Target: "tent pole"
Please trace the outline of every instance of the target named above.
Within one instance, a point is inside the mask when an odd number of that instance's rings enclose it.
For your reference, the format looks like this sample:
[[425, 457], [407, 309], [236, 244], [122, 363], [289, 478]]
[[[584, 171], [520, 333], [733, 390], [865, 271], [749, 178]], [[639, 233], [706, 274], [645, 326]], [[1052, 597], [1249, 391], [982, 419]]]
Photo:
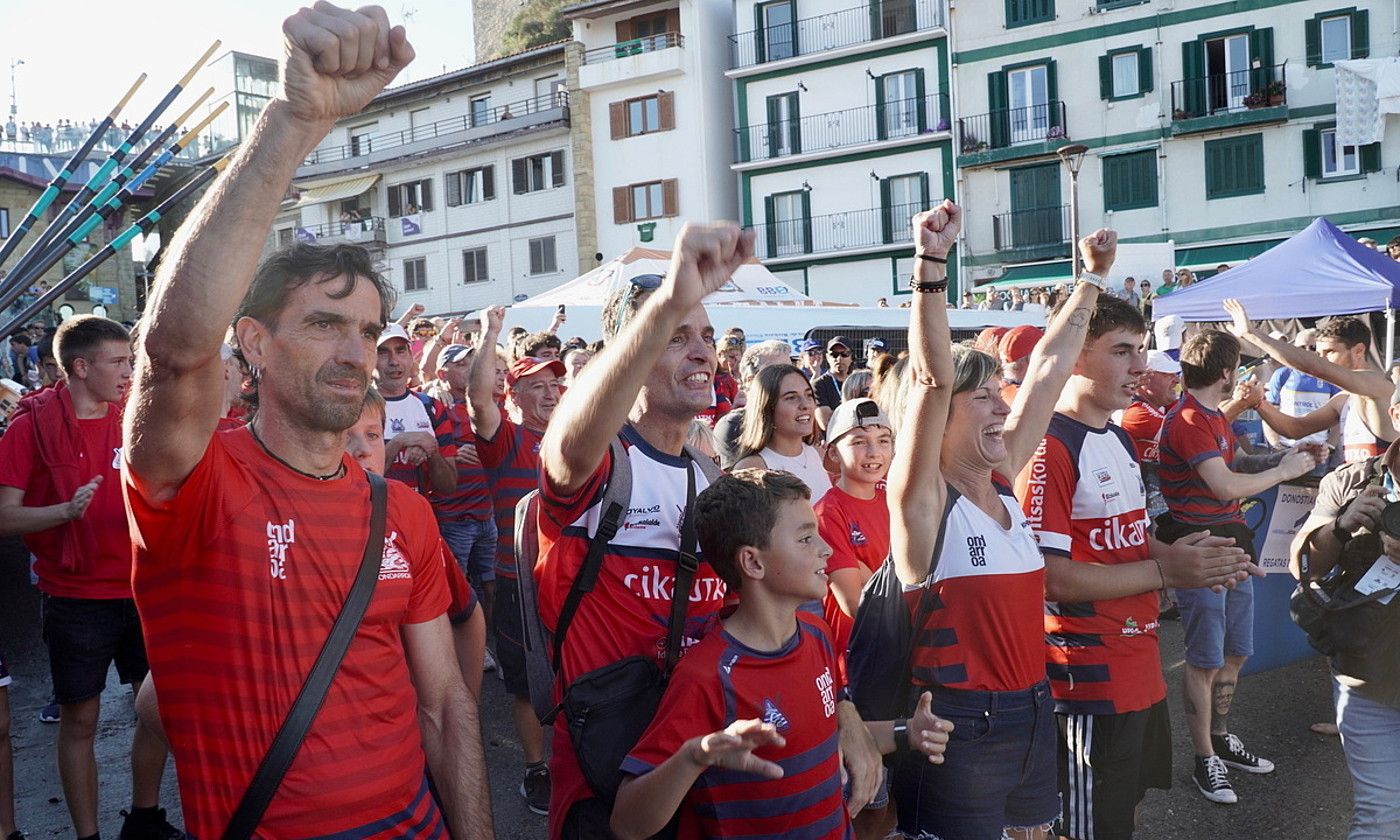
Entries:
[[1386, 371], [1389, 372], [1389, 367], [1394, 363], [1395, 357], [1395, 309], [1392, 307], [1388, 307], [1386, 313], [1387, 332], [1386, 341], [1386, 358], [1384, 361]]

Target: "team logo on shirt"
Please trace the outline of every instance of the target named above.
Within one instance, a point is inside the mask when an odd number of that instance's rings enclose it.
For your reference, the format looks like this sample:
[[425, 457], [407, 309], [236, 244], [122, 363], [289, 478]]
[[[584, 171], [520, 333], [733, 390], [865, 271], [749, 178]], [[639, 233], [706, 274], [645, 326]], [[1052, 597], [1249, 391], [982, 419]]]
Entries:
[[390, 431], [395, 435], [404, 433], [406, 429], [403, 419], [395, 417], [391, 417], [389, 421]]
[[291, 545], [295, 543], [295, 523], [292, 518], [281, 524], [267, 522], [266, 531], [269, 552], [270, 572], [273, 579], [282, 580], [286, 579], [285, 569], [288, 550]]
[[851, 522], [849, 528], [849, 538], [852, 546], [863, 546], [868, 543], [868, 539], [859, 527], [857, 523]]
[[825, 716], [830, 717], [835, 714], [836, 706], [834, 687], [834, 681], [829, 667], [825, 667], [821, 675], [816, 678], [815, 683], [822, 700]]
[[985, 567], [987, 564], [987, 545], [985, 537], [980, 535], [976, 535], [967, 537], [967, 542], [969, 553], [970, 565], [977, 567]]
[[1150, 621], [1145, 624], [1140, 626], [1136, 620], [1131, 616], [1124, 619], [1123, 626], [1120, 631], [1120, 635], [1127, 637], [1136, 636], [1155, 631], [1159, 626], [1159, 621], [1155, 620]]
[[1089, 529], [1089, 544], [1092, 549], [1098, 551], [1106, 551], [1123, 549], [1145, 545], [1147, 535], [1147, 520], [1140, 516], [1129, 522], [1124, 522], [1118, 515], [1103, 519], [1100, 526]]
[[111, 467], [114, 470], [119, 470], [121, 466], [121, 448], [118, 447], [113, 449], [114, 455]]
[[769, 698], [765, 698], [763, 702], [763, 712], [762, 719], [764, 723], [774, 726], [777, 731], [781, 733], [787, 732], [790, 728], [790, 722], [777, 706], [775, 702]]
[[397, 547], [398, 534], [395, 530], [385, 537], [384, 548], [378, 580], [411, 580], [412, 576], [409, 563]]
[[1113, 477], [1111, 471], [1106, 468], [1098, 468], [1094, 470], [1095, 478], [1101, 486], [1113, 483]]

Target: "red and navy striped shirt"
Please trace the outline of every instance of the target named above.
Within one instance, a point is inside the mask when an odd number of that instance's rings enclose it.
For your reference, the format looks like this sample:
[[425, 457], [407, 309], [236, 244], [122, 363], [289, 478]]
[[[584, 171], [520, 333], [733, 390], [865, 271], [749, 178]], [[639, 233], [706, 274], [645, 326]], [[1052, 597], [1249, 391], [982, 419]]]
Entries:
[[[457, 523], [466, 520], [484, 521], [494, 515], [492, 496], [485, 471], [481, 463], [463, 463], [454, 457], [452, 461], [456, 469], [456, 487], [450, 494], [432, 494], [430, 499], [439, 522]], [[448, 421], [451, 425], [454, 448], [458, 453], [475, 450], [475, 438], [466, 403], [460, 401], [447, 410]]]
[[647, 774], [676, 753], [687, 740], [721, 730], [737, 720], [758, 719], [773, 725], [786, 740], [785, 746], [756, 749], [755, 756], [781, 765], [784, 777], [774, 780], [718, 767], [705, 769], [681, 805], [679, 838], [781, 837], [785, 840], [824, 840], [853, 837], [842, 794], [836, 704], [843, 696], [833, 645], [820, 618], [799, 611], [796, 632], [781, 650], [768, 652], [751, 649], [720, 628], [706, 636], [678, 664], [653, 722], [621, 766], [624, 774]]
[[539, 488], [540, 446], [543, 434], [527, 427], [514, 424], [503, 413], [499, 427], [491, 440], [476, 437], [476, 445], [491, 492], [494, 504], [498, 538], [496, 557], [496, 576], [513, 580], [517, 578], [514, 554], [515, 511], [518, 501], [532, 491]]
[[1221, 458], [1227, 467], [1232, 463], [1236, 446], [1236, 440], [1229, 421], [1220, 411], [1203, 405], [1188, 392], [1170, 407], [1163, 421], [1159, 451], [1159, 475], [1163, 497], [1173, 517], [1178, 521], [1192, 524], [1209, 525], [1243, 521], [1238, 500], [1218, 500], [1197, 470], [1198, 465], [1212, 458]]

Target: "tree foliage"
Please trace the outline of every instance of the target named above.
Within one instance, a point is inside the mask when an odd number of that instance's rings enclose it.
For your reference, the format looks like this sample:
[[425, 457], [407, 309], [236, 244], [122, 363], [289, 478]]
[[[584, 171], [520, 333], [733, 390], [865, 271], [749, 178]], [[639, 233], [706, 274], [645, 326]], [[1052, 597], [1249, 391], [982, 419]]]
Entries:
[[554, 41], [571, 37], [571, 25], [559, 11], [572, 0], [528, 0], [522, 6], [505, 30], [502, 42], [502, 53], [509, 54]]

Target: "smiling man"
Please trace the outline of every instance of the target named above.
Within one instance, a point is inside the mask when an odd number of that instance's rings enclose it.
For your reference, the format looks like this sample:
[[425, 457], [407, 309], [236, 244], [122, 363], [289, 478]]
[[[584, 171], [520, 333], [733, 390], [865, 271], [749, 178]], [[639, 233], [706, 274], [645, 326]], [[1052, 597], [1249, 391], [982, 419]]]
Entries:
[[456, 449], [452, 425], [445, 406], [428, 394], [409, 388], [409, 382], [416, 365], [407, 332], [399, 324], [388, 324], [378, 339], [376, 357], [376, 385], [386, 404], [384, 437], [386, 444], [386, 477], [399, 480], [423, 493], [449, 494], [455, 489], [457, 478], [455, 465]]
[[[295, 244], [257, 263], [268, 231], [297, 166], [343, 116], [359, 112], [414, 56], [405, 34], [376, 6], [354, 13], [321, 1], [284, 21], [285, 60], [281, 93], [264, 110], [225, 171], [184, 223], [159, 276], [142, 333], [124, 437], [124, 482], [136, 555], [133, 583], [166, 732], [178, 765], [184, 816], [194, 836], [221, 837], [315, 662], [357, 574], [370, 534], [370, 482], [346, 449], [347, 431], [358, 422], [394, 292], [362, 247]], [[371, 601], [304, 741], [258, 826], [265, 837], [491, 837], [492, 827], [476, 702], [463, 683], [445, 610], [449, 601], [441, 543], [431, 507], [419, 494], [390, 481], [380, 570]], [[219, 346], [230, 322], [255, 384], [259, 409], [247, 427], [215, 434], [225, 377]]]

